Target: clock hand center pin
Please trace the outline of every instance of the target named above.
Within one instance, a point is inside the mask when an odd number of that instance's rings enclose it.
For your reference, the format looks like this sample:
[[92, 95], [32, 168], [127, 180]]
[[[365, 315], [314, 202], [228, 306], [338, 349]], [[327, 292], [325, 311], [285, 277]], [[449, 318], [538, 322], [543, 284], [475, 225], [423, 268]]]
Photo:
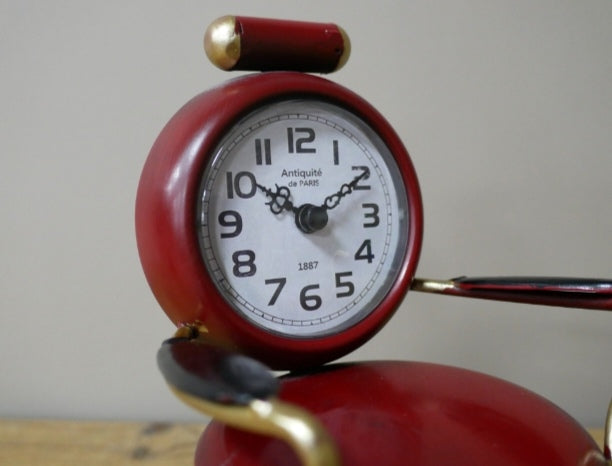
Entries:
[[327, 209], [323, 206], [318, 206], [308, 203], [304, 204], [296, 208], [290, 199], [291, 195], [289, 188], [275, 184], [275, 191], [257, 183], [256, 186], [270, 198], [270, 201], [265, 203], [276, 216], [286, 210], [294, 213], [296, 227], [304, 233], [313, 233], [322, 229], [326, 226], [328, 222]]

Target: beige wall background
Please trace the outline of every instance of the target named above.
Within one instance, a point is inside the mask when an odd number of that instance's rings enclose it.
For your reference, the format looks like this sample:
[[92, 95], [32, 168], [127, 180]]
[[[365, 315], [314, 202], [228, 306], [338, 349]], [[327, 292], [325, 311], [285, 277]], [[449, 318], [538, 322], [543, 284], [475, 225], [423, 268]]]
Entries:
[[[526, 274], [612, 277], [612, 4], [609, 0], [473, 1], [279, 1], [254, 2], [168, 1], [1, 1], [0, 13], [0, 417], [22, 417], [181, 420], [201, 419], [172, 398], [156, 368], [155, 351], [174, 330], [148, 290], [137, 256], [133, 224], [133, 207], [140, 170], [158, 131], [186, 99], [231, 77], [207, 62], [200, 42], [208, 22], [226, 13], [334, 22], [343, 26], [352, 38], [353, 54], [345, 68], [329, 78], [357, 91], [388, 117], [409, 148], [422, 185], [427, 224], [418, 276], [448, 278], [463, 274]], [[432, 361], [471, 368], [505, 378], [546, 396], [584, 424], [601, 427], [612, 392], [612, 316], [608, 313], [467, 300], [410, 293], [394, 318], [380, 334], [346, 360], [399, 359]]]

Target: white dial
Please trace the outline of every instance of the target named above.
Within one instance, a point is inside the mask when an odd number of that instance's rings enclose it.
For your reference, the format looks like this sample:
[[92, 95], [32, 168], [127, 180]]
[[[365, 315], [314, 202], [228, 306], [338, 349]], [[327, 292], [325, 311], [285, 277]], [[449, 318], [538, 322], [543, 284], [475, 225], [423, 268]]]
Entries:
[[284, 336], [300, 338], [317, 337], [334, 334], [352, 326], [372, 312], [390, 290], [406, 253], [409, 225], [406, 191], [393, 156], [380, 138], [364, 121], [340, 107], [320, 100], [288, 100], [267, 105], [241, 119], [219, 144], [202, 177], [198, 215], [201, 255], [215, 286], [235, 310], [250, 321], [267, 330]]

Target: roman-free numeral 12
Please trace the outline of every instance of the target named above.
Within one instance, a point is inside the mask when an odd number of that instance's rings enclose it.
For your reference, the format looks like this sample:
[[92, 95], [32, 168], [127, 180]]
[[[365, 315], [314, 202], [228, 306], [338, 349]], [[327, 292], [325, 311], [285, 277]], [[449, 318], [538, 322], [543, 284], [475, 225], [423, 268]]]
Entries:
[[[316, 153], [316, 147], [308, 147], [309, 144], [315, 141], [315, 130], [311, 128], [305, 127], [295, 128], [289, 127], [287, 130], [288, 152], [291, 154], [296, 153]], [[304, 135], [299, 137], [298, 135]]]

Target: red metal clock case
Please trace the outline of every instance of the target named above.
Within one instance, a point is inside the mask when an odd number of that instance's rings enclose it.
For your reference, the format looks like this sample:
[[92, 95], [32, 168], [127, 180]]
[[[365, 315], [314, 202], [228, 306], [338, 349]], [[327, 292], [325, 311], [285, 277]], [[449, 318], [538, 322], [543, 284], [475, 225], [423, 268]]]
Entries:
[[[421, 198], [417, 178], [408, 154], [400, 139], [385, 119], [374, 108], [353, 92], [326, 79], [294, 72], [271, 72], [240, 77], [197, 96], [179, 110], [162, 131], [152, 148], [141, 175], [136, 202], [136, 233], [140, 259], [149, 284], [160, 305], [176, 325], [199, 324], [206, 327], [209, 337], [224, 346], [242, 352], [260, 360], [275, 369], [292, 369], [317, 365], [333, 360], [355, 349], [374, 335], [389, 319], [403, 298], [413, 278], [420, 251], [423, 223]], [[386, 142], [398, 165], [406, 188], [409, 206], [409, 235], [404, 259], [396, 281], [388, 294], [375, 311], [354, 326], [335, 335], [305, 339], [292, 339], [267, 332], [246, 321], [223, 300], [208, 275], [201, 258], [198, 244], [196, 211], [201, 177], [206, 163], [220, 140], [236, 121], [252, 110], [274, 100], [296, 97], [324, 99], [348, 109], [366, 121]]]

